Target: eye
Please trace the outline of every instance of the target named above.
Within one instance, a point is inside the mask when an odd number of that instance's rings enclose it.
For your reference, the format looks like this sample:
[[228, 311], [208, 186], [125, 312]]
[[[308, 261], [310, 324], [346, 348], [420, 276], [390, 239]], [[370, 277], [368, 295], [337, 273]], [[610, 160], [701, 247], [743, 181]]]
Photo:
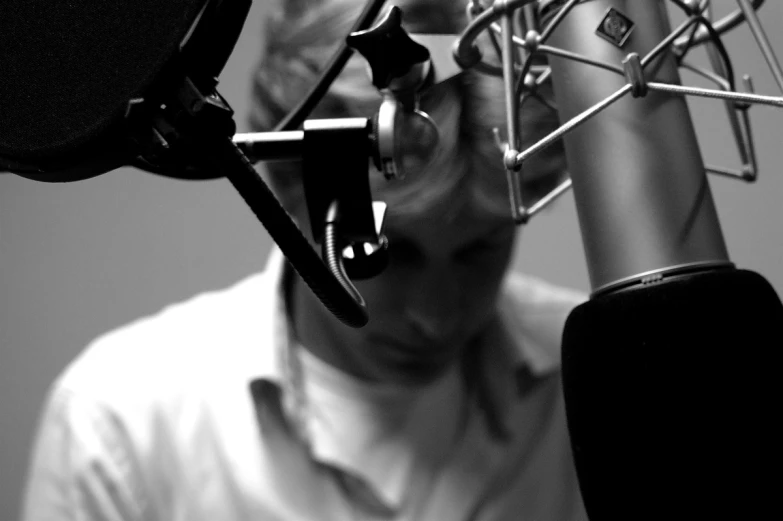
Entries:
[[390, 238], [389, 250], [391, 258], [398, 262], [405, 263], [412, 263], [421, 260], [423, 256], [419, 248], [410, 240], [403, 238]]
[[460, 262], [470, 262], [482, 259], [491, 255], [502, 251], [506, 241], [498, 240], [482, 240], [484, 239], [474, 242], [458, 250], [454, 254], [454, 259]]
[[466, 263], [493, 262], [495, 258], [500, 255], [504, 255], [509, 251], [513, 244], [516, 231], [516, 226], [505, 223], [503, 225], [477, 237], [472, 241], [464, 245], [453, 253], [453, 259], [458, 262]]

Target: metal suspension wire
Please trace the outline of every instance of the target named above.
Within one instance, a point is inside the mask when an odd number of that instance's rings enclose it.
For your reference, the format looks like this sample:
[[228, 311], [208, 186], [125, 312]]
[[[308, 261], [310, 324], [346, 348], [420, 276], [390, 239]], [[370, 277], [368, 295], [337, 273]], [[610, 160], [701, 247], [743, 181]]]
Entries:
[[[737, 92], [731, 59], [722, 41], [722, 35], [744, 22], [748, 24], [777, 83], [783, 92], [783, 71], [761, 27], [756, 11], [764, 4], [764, 0], [737, 0], [739, 9], [715, 22], [710, 19], [711, 0], [666, 0], [685, 13], [685, 20], [643, 57], [637, 58], [641, 73], [636, 78], [629, 74], [627, 65], [607, 62], [548, 45], [547, 41], [558, 26], [582, 0], [567, 0], [540, 31], [530, 19], [524, 25], [528, 31], [523, 37], [514, 33], [513, 15], [521, 10], [529, 18], [535, 9], [536, 0], [498, 0], [487, 6], [476, 0], [469, 0], [468, 12], [472, 20], [458, 41], [455, 51], [456, 60], [465, 68], [471, 67], [483, 73], [503, 77], [507, 109], [507, 143], [500, 143], [506, 170], [513, 218], [522, 224], [569, 189], [571, 180], [562, 183], [539, 201], [526, 208], [522, 203], [522, 168], [525, 161], [630, 93], [637, 97], [651, 90], [675, 95], [704, 97], [725, 100], [742, 164], [740, 170], [706, 165], [706, 172], [752, 181], [757, 177], [755, 154], [749, 118], [749, 107], [758, 104], [783, 108], [783, 97], [755, 94], [750, 76], [743, 77], [744, 92]], [[532, 65], [535, 57], [553, 56], [597, 67], [625, 77], [626, 85], [563, 124], [557, 129], [524, 151], [516, 150], [520, 142], [518, 119], [524, 100], [531, 95], [536, 96], [536, 89], [551, 77], [551, 68]], [[643, 73], [664, 52], [673, 52], [679, 66], [707, 79], [718, 87], [713, 89], [646, 81]], [[713, 67], [712, 71], [697, 67], [685, 59], [689, 52], [702, 45], [707, 45]], [[475, 41], [484, 32], [488, 35], [501, 66], [485, 61]], [[520, 65], [518, 57], [524, 55]]]

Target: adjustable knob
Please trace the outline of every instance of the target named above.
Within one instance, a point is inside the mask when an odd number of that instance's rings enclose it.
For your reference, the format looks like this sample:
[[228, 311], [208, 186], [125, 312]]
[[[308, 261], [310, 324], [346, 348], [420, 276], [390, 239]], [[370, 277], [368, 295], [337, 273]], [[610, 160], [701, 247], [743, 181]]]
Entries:
[[371, 144], [371, 155], [376, 169], [383, 173], [387, 180], [404, 179], [407, 174], [421, 172], [430, 164], [436, 153], [439, 140], [438, 128], [428, 114], [417, 109], [407, 110], [396, 100], [392, 94], [387, 92], [379, 109], [372, 121]]
[[[427, 66], [430, 58], [427, 48], [413, 41], [402, 27], [402, 11], [394, 5], [379, 24], [368, 30], [351, 33], [346, 40], [347, 45], [356, 50], [365, 57], [371, 68], [373, 85], [380, 90], [395, 87], [392, 83], [396, 80], [403, 80], [407, 87], [417, 88], [424, 80], [429, 70]], [[412, 74], [417, 77], [408, 78]]]

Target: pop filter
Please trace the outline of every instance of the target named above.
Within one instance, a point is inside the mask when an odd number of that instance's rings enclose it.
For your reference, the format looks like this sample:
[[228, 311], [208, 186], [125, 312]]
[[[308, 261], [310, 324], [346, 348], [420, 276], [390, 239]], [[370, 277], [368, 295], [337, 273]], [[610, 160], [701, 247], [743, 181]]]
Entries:
[[0, 52], [0, 168], [41, 181], [71, 181], [97, 175], [133, 162], [134, 152], [126, 119], [130, 101], [148, 97], [178, 70], [189, 70], [196, 63], [201, 76], [214, 77], [221, 71], [237, 40], [250, 6], [250, 1], [200, 0], [146, 0], [58, 2], [43, 0], [23, 0], [4, 10], [0, 20], [3, 48]]

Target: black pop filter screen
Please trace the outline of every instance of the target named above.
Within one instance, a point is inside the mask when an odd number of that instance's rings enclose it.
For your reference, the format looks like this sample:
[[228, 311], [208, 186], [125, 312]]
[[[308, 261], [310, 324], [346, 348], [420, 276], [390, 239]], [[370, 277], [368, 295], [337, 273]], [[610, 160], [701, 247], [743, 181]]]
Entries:
[[21, 161], [34, 158], [38, 162], [73, 153], [87, 146], [124, 116], [127, 103], [144, 92], [176, 52], [208, 0], [19, 0], [4, 3], [0, 17], [0, 34], [2, 38], [0, 49], [0, 158]]

